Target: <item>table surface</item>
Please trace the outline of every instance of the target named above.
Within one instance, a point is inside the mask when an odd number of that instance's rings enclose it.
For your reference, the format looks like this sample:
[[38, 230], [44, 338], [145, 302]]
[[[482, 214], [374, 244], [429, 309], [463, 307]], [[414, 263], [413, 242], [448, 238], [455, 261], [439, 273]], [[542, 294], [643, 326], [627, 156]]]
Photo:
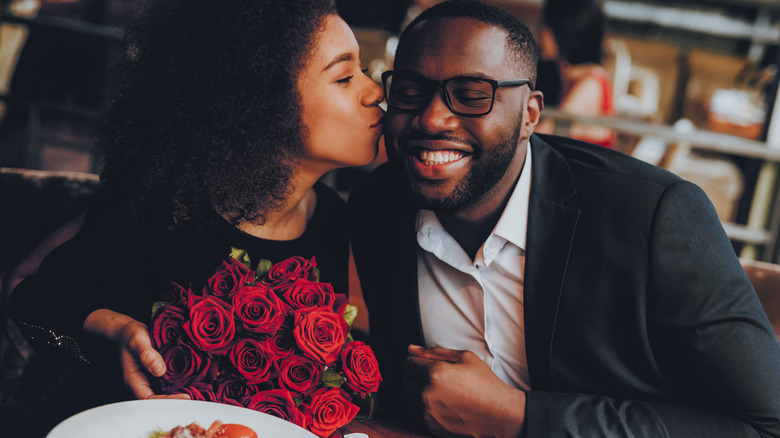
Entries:
[[428, 438], [433, 437], [421, 430], [415, 429], [411, 426], [394, 421], [382, 419], [371, 419], [367, 420], [356, 420], [341, 428], [344, 434], [353, 433], [364, 433], [370, 438], [393, 438], [397, 437], [406, 438]]

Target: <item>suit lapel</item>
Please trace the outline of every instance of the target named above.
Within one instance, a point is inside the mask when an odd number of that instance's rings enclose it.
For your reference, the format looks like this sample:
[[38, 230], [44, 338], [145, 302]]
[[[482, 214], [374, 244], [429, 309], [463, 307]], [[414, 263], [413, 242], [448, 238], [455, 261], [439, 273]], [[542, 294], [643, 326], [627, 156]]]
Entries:
[[[387, 267], [391, 276], [385, 284], [388, 288], [386, 296], [393, 298], [385, 302], [387, 311], [391, 312], [403, 323], [396, 334], [396, 339], [405, 351], [406, 345], [411, 344], [423, 345], [423, 335], [419, 309], [417, 267], [417, 251], [416, 228], [417, 207], [407, 190], [396, 189], [387, 195], [393, 197], [391, 205], [395, 206], [394, 210], [386, 212], [387, 218], [394, 224], [385, 230], [385, 235], [380, 238], [384, 241], [382, 247], [388, 249]], [[392, 176], [396, 179], [391, 186], [404, 187], [405, 183], [397, 170]]]
[[405, 332], [407, 344], [411, 343], [424, 346], [424, 339], [420, 317], [418, 293], [418, 278], [416, 226], [417, 209], [411, 201], [407, 206], [406, 211], [401, 220], [403, 225], [397, 228], [404, 232], [394, 238], [394, 242], [399, 248], [398, 254], [405, 254], [397, 259], [399, 266], [399, 275], [403, 275], [401, 285], [403, 291], [410, 291], [400, 295], [404, 298], [398, 301], [402, 305], [403, 320], [407, 322]]
[[532, 386], [535, 390], [555, 389], [555, 383], [551, 368], [550, 357], [558, 305], [566, 274], [572, 244], [580, 210], [564, 206], [567, 201], [576, 195], [576, 191], [565, 158], [534, 134], [531, 147], [533, 155], [531, 193], [529, 204], [524, 291], [524, 305], [526, 352]]

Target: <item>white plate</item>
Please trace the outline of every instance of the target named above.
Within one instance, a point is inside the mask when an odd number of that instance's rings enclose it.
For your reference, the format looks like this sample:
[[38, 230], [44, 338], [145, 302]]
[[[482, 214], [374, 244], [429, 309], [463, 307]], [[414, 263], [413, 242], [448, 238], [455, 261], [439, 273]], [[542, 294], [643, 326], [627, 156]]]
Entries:
[[216, 419], [225, 423], [237, 423], [252, 428], [260, 438], [279, 437], [302, 438], [318, 438], [314, 434], [291, 423], [273, 416], [248, 409], [219, 403], [187, 400], [137, 400], [111, 404], [93, 408], [70, 417], [55, 427], [45, 438], [147, 438], [158, 429], [169, 430], [178, 425], [185, 425], [195, 422], [207, 429]]

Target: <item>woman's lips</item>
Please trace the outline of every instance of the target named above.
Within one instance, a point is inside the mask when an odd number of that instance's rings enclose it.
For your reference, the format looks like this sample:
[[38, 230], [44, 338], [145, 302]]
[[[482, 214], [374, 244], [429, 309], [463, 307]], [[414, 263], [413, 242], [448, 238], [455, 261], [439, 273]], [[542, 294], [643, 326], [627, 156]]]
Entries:
[[370, 126], [372, 128], [383, 125], [384, 119], [384, 117], [380, 117], [378, 121]]

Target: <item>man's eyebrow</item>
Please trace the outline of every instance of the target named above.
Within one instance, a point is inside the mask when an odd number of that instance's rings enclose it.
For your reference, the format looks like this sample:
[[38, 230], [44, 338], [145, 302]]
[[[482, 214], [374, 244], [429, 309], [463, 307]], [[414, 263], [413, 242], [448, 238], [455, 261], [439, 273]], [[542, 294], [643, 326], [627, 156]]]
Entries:
[[341, 62], [348, 61], [350, 61], [354, 59], [352, 53], [343, 53], [339, 55], [338, 55], [321, 70], [325, 71], [329, 69], [335, 65]]
[[[478, 70], [475, 71], [457, 75], [450, 78], [472, 78], [489, 79], [493, 79], [493, 76]], [[394, 74], [398, 75], [399, 74], [420, 79], [427, 80], [433, 80], [425, 76], [414, 70], [409, 69], [405, 68], [400, 68], [402, 69], [394, 70]]]

